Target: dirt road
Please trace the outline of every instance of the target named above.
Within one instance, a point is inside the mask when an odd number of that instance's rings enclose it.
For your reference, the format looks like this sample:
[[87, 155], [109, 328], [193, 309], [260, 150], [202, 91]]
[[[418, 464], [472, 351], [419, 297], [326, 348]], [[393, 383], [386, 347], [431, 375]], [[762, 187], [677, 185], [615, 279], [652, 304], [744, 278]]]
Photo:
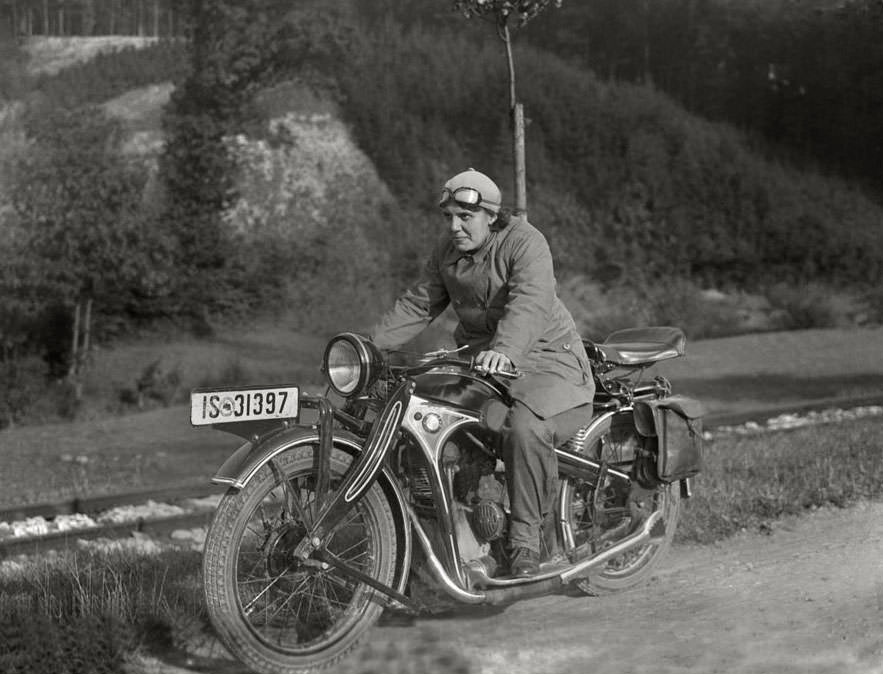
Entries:
[[600, 598], [556, 596], [518, 602], [496, 615], [462, 613], [455, 618], [422, 620], [413, 626], [377, 628], [368, 651], [383, 652], [382, 642], [397, 643], [427, 637], [471, 663], [480, 674], [625, 673], [669, 674], [679, 672], [782, 673], [883, 674], [883, 504], [874, 503], [847, 510], [821, 510], [804, 517], [780, 522], [770, 534], [744, 534], [717, 546], [676, 546], [651, 584], [639, 590]]
[[[846, 510], [822, 509], [804, 516], [778, 521], [771, 532], [742, 534], [714, 546], [675, 546], [650, 584], [620, 595], [593, 597], [570, 594], [521, 601], [504, 608], [464, 608], [447, 617], [426, 617], [406, 626], [375, 627], [358, 651], [332, 669], [335, 674], [692, 674], [883, 674], [883, 503], [865, 503]], [[221, 658], [216, 645], [210, 658], [202, 658], [196, 670], [213, 674], [241, 674], [242, 666]], [[132, 669], [140, 673], [188, 674], [191, 670], [164, 658], [152, 667]]]

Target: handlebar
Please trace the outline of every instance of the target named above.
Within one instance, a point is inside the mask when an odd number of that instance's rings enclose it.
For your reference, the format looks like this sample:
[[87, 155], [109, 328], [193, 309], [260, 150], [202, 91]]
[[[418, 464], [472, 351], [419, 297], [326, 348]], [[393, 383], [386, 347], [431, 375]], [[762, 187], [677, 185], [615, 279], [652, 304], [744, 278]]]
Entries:
[[497, 376], [510, 379], [516, 379], [522, 377], [524, 374], [516, 370], [508, 371], [499, 371], [492, 374], [483, 372], [476, 367], [474, 358], [461, 358], [449, 356], [442, 356], [444, 357], [434, 358], [415, 367], [410, 367], [404, 368], [410, 373], [418, 374], [435, 368], [447, 365], [463, 367], [467, 369], [474, 370], [486, 375]]

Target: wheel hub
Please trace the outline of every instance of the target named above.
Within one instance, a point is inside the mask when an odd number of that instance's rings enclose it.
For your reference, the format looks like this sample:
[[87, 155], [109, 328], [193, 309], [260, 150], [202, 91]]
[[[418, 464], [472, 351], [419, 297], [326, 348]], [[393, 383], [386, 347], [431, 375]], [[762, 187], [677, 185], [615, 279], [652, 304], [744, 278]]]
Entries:
[[306, 528], [301, 524], [284, 524], [271, 535], [266, 548], [267, 571], [269, 576], [276, 576], [281, 574], [306, 570], [312, 566], [305, 563], [307, 554], [310, 549], [309, 542], [306, 538]]

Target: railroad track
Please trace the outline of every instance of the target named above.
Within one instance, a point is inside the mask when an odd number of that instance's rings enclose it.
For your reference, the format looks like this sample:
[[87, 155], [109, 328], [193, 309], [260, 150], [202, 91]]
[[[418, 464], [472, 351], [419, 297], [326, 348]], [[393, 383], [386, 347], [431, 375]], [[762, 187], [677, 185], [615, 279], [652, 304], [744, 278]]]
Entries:
[[[136, 506], [152, 502], [162, 504], [184, 504], [185, 511], [171, 515], [139, 516], [125, 521], [97, 522], [95, 526], [69, 528], [36, 535], [0, 536], [0, 560], [22, 554], [38, 554], [49, 549], [61, 549], [76, 545], [77, 541], [102, 538], [122, 538], [138, 532], [157, 537], [167, 536], [176, 530], [203, 527], [209, 523], [214, 511], [212, 507], [187, 506], [188, 502], [223, 493], [224, 487], [203, 483], [91, 497], [70, 499], [54, 503], [46, 503], [0, 508], [0, 524], [39, 518], [52, 522], [67, 515], [92, 516], [126, 506]], [[883, 395], [855, 398], [831, 398], [802, 404], [730, 414], [716, 414], [705, 417], [705, 429], [712, 430], [753, 422], [759, 425], [768, 420], [790, 414], [805, 415], [832, 408], [847, 410], [883, 405]]]
[[77, 541], [103, 538], [116, 539], [126, 537], [136, 532], [156, 537], [167, 536], [177, 530], [208, 526], [214, 511], [212, 507], [193, 502], [206, 497], [223, 494], [224, 488], [210, 484], [202, 483], [172, 487], [66, 500], [53, 503], [42, 503], [0, 508], [0, 523], [23, 522], [39, 518], [51, 523], [68, 516], [77, 515], [91, 517], [129, 506], [142, 506], [146, 504], [179, 505], [182, 511], [171, 515], [138, 515], [119, 521], [106, 521], [96, 520], [93, 526], [80, 526], [74, 523], [68, 528], [30, 535], [0, 537], [0, 560], [22, 554], [37, 554], [50, 549], [61, 549], [76, 545]]

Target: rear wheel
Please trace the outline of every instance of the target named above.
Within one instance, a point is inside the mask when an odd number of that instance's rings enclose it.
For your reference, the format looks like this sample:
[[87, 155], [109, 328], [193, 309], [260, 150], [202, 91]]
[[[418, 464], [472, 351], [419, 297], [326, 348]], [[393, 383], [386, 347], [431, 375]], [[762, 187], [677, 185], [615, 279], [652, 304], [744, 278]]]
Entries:
[[677, 526], [680, 504], [680, 486], [662, 484], [657, 479], [653, 455], [647, 453], [644, 438], [637, 432], [631, 411], [606, 417], [603, 425], [593, 431], [594, 440], [577, 436], [568, 443], [572, 451], [591, 457], [619, 473], [632, 476], [630, 481], [617, 478], [614, 473], [600, 478], [601, 484], [563, 475], [559, 503], [565, 550], [581, 559], [599, 553], [614, 545], [640, 528], [654, 513], [658, 513], [665, 528], [664, 535], [619, 555], [586, 577], [575, 582], [579, 589], [593, 595], [622, 591], [639, 585], [649, 579], [670, 546]]
[[588, 483], [568, 478], [563, 482], [561, 503], [566, 504], [565, 525], [571, 535], [574, 549], [583, 547], [584, 554], [598, 553], [611, 546], [634, 531], [654, 512], [660, 512], [665, 528], [664, 536], [615, 557], [599, 570], [574, 584], [586, 594], [597, 595], [622, 591], [644, 583], [651, 575], [669, 548], [677, 526], [680, 503], [680, 490], [678, 484], [661, 485], [654, 489], [645, 489], [633, 482], [629, 493], [619, 493], [616, 489], [608, 487], [601, 498], [595, 498], [595, 488]]
[[[220, 503], [206, 539], [203, 569], [205, 593], [209, 616], [221, 640], [246, 665], [261, 673], [273, 674], [305, 672], [330, 666], [348, 652], [381, 614], [383, 598], [376, 590], [313, 558], [304, 559], [295, 553], [316, 513], [314, 443], [306, 443], [286, 451], [264, 466], [242, 490], [229, 490]], [[380, 485], [374, 484], [327, 538], [326, 548], [352, 568], [390, 586], [395, 577], [396, 529], [393, 513]], [[348, 454], [335, 448], [331, 458], [331, 488], [335, 489], [352, 459]]]

